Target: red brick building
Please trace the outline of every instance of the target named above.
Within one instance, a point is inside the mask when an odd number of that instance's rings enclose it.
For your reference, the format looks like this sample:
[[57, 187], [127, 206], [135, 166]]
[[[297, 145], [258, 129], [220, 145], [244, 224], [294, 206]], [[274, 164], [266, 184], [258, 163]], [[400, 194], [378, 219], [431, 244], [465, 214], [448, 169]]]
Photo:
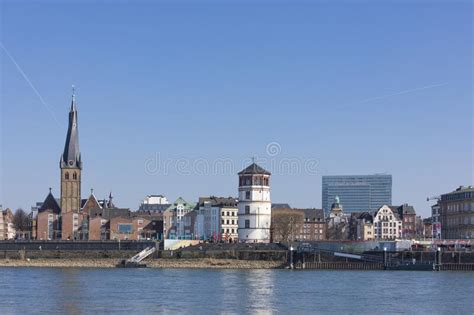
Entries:
[[[72, 212], [68, 212], [63, 214], [61, 218], [62, 230], [62, 240], [77, 240], [86, 239], [87, 237], [86, 233], [83, 229], [83, 223], [84, 217], [83, 213]], [[87, 221], [87, 214], [85, 218]]]
[[404, 204], [400, 206], [390, 206], [390, 208], [394, 213], [398, 214], [398, 216], [402, 221], [402, 230], [401, 237], [404, 239], [409, 239], [414, 238], [417, 236], [416, 213], [414, 207], [407, 204]]
[[42, 206], [38, 210], [38, 214], [36, 218], [36, 233], [34, 233], [37, 239], [46, 240], [61, 239], [61, 233], [60, 218], [61, 210], [57, 201], [52, 194], [51, 189]]
[[115, 240], [137, 240], [144, 239], [145, 235], [144, 228], [152, 221], [139, 217], [134, 218], [130, 217], [121, 217], [115, 217], [109, 220], [110, 239]]

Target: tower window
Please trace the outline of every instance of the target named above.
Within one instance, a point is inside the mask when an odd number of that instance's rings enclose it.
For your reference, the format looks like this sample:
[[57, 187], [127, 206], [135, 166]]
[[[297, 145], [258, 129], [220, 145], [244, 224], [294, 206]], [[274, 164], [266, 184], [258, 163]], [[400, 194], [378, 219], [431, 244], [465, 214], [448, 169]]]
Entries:
[[77, 180], [77, 174], [75, 173], [73, 173], [73, 179], [76, 180]]
[[250, 206], [245, 206], [245, 214], [250, 214]]
[[67, 171], [65, 174], [65, 179], [68, 180], [69, 180], [69, 174]]
[[245, 228], [248, 228], [246, 229], [250, 228], [250, 220], [245, 220]]
[[245, 193], [245, 197], [248, 201], [250, 198], [250, 191], [246, 191]]

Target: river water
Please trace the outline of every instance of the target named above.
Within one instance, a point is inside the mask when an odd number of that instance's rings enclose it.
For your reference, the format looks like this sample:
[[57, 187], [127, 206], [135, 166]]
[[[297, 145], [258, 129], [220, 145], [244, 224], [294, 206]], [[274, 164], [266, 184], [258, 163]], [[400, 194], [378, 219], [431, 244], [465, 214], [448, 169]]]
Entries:
[[198, 314], [259, 314], [275, 313], [288, 314], [351, 314], [400, 313], [423, 314], [474, 314], [474, 272], [469, 272], [337, 271], [244, 270], [141, 269], [0, 268], [0, 314], [85, 314], [108, 313], [140, 314], [157, 313], [173, 314], [177, 313]]

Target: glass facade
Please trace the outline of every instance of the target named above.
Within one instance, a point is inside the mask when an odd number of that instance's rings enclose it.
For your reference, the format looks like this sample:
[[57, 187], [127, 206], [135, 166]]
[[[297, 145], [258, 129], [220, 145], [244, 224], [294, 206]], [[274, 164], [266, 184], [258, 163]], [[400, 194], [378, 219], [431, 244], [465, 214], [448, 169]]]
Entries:
[[391, 205], [392, 201], [392, 175], [378, 174], [373, 175], [354, 175], [322, 176], [322, 207], [326, 214], [329, 212], [336, 196], [339, 196], [341, 205], [343, 206], [343, 211], [348, 212], [375, 211], [384, 204]]

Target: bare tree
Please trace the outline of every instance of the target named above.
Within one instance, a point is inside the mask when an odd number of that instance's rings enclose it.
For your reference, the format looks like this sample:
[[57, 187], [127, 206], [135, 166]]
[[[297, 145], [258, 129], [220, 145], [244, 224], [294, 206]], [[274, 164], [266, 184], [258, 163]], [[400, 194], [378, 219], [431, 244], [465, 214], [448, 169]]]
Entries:
[[292, 209], [277, 209], [272, 211], [272, 234], [274, 243], [280, 241], [285, 242], [294, 240], [299, 233], [298, 232], [302, 225], [304, 221], [304, 215], [301, 211]]
[[328, 225], [327, 232], [327, 236], [328, 240], [347, 240], [349, 237], [349, 225], [347, 222], [343, 221], [341, 222], [330, 222]]
[[13, 222], [14, 226], [17, 231], [28, 231], [30, 227], [30, 219], [29, 217], [23, 209], [20, 208], [15, 211], [13, 218]]

